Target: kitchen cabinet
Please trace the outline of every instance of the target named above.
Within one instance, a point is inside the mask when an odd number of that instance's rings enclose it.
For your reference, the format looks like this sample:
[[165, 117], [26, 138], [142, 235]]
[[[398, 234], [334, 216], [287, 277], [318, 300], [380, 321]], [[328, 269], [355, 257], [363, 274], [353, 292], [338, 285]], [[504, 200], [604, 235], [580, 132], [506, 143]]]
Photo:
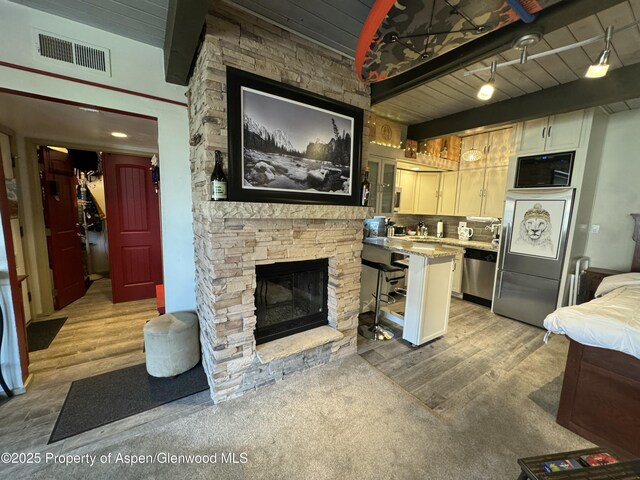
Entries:
[[461, 170], [459, 173], [455, 214], [461, 216], [471, 215], [479, 216], [481, 209], [483, 196], [485, 168], [477, 169]]
[[462, 295], [462, 276], [464, 257], [464, 249], [456, 249], [456, 253], [455, 260], [452, 283], [451, 292], [455, 294]]
[[465, 161], [461, 155], [460, 162], [460, 170], [483, 168], [486, 166], [486, 154], [488, 149], [490, 137], [490, 133], [482, 133], [476, 135], [464, 137], [462, 139], [462, 145], [461, 150], [463, 155], [470, 150], [477, 150], [482, 152], [480, 159], [473, 161]]
[[504, 166], [502, 167], [488, 167], [485, 172], [484, 187], [483, 202], [481, 216], [498, 217], [503, 217], [504, 203], [506, 191], [507, 175], [508, 167]]
[[399, 201], [395, 207], [395, 213], [404, 214], [409, 214], [413, 213], [414, 209], [417, 177], [417, 173], [413, 171], [398, 169], [396, 173], [396, 192], [400, 194]]
[[455, 161], [459, 161], [461, 150], [461, 137], [452, 134], [451, 136], [440, 138], [429, 139], [421, 150], [426, 154], [433, 157], [446, 159]]
[[438, 204], [440, 189], [440, 181], [441, 175], [438, 173], [418, 173], [416, 183], [416, 193], [414, 209], [412, 213], [428, 215], [431, 214], [436, 214], [438, 210]]
[[456, 194], [457, 190], [458, 171], [452, 171], [450, 172], [443, 172], [440, 176], [440, 182], [438, 194], [438, 201], [437, 214], [442, 215], [455, 215]]
[[483, 154], [478, 161], [465, 161], [461, 156], [460, 167], [461, 170], [482, 168], [492, 166], [504, 166], [508, 165], [512, 149], [512, 141], [513, 127], [493, 131], [462, 138], [462, 153], [472, 150], [477, 150]]
[[490, 132], [489, 137], [489, 143], [487, 147], [485, 162], [485, 167], [508, 166], [512, 150], [512, 142], [513, 128], [507, 128]]
[[481, 169], [460, 170], [459, 175], [457, 200], [455, 214], [459, 216], [481, 216], [502, 217], [503, 213], [503, 206], [505, 195], [508, 166], [500, 166]]
[[385, 159], [370, 154], [368, 162], [370, 189], [369, 206], [373, 208], [375, 215], [389, 215], [393, 213], [394, 207], [395, 186], [396, 182], [396, 167], [395, 160]]
[[584, 120], [584, 113], [582, 110], [522, 122], [519, 127], [518, 142], [518, 154], [534, 154], [552, 151], [571, 150], [580, 146], [580, 141]]

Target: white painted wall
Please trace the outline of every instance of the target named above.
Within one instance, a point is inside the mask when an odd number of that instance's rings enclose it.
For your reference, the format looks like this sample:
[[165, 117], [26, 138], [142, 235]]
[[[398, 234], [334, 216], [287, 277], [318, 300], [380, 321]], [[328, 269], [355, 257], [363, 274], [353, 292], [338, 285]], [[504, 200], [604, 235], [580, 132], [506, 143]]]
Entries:
[[[164, 82], [164, 62], [162, 50], [157, 48], [88, 26], [4, 0], [0, 0], [0, 60], [10, 63], [86, 80], [183, 102], [185, 102], [185, 88]], [[33, 34], [34, 29], [109, 49], [111, 57], [111, 77], [92, 71], [41, 58], [36, 52]]]
[[597, 184], [590, 225], [600, 225], [599, 233], [589, 233], [585, 254], [591, 258], [591, 266], [624, 271], [629, 271], [635, 244], [631, 237], [634, 225], [631, 213], [640, 213], [640, 190], [638, 182], [640, 178], [640, 162], [637, 157], [640, 150], [640, 110], [631, 110], [610, 115], [605, 135], [600, 173]]
[[[184, 102], [186, 88], [164, 83], [163, 50], [3, 0], [0, 0], [0, 61], [60, 74]], [[33, 73], [0, 65], [0, 87], [30, 93], [151, 116], [158, 119], [158, 150], [161, 168], [161, 205], [164, 279], [167, 310], [193, 309], [195, 305], [191, 181], [190, 177], [188, 116], [186, 107]], [[44, 62], [37, 61], [32, 48], [32, 31], [34, 27], [81, 41], [111, 49], [112, 77], [106, 77]], [[9, 367], [15, 364], [15, 360], [7, 359]], [[11, 369], [12, 378], [17, 374]]]

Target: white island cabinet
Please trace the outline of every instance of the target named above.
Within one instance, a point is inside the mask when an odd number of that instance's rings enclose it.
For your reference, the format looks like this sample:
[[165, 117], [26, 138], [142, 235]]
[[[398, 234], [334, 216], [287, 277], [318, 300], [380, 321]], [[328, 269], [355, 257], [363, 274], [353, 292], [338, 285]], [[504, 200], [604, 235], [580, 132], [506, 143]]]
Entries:
[[439, 244], [407, 241], [385, 238], [367, 238], [364, 245], [375, 245], [383, 249], [408, 256], [409, 260], [406, 275], [407, 284], [405, 300], [382, 307], [383, 317], [403, 327], [402, 338], [415, 345], [420, 345], [443, 335], [447, 332], [456, 250]]
[[403, 339], [415, 345], [420, 345], [443, 335], [447, 333], [455, 252], [451, 252], [451, 256], [443, 257], [431, 257], [410, 253], [409, 262], [406, 304], [405, 309], [403, 333]]

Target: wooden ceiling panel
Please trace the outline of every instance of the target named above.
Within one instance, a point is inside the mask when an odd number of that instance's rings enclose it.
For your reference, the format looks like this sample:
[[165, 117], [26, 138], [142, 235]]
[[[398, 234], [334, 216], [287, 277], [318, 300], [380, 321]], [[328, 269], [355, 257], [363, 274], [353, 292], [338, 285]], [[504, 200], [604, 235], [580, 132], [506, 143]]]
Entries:
[[[614, 36], [612, 42], [612, 46], [616, 55], [623, 65], [627, 65], [640, 62], [640, 31], [639, 27], [630, 28], [616, 33], [616, 29], [638, 20], [631, 3], [625, 2], [599, 13], [597, 16], [602, 26], [605, 28], [610, 25], [614, 25]], [[637, 2], [638, 13], [640, 16], [640, 2]]]
[[[475, 97], [479, 89], [487, 81], [475, 75], [464, 76], [464, 70], [460, 70], [449, 75], [441, 80], [454, 84], [465, 85], [469, 94]], [[489, 102], [499, 101], [513, 98], [505, 90], [503, 85], [496, 84], [496, 89], [492, 98]], [[469, 69], [478, 68], [484, 65], [476, 64]], [[478, 104], [482, 104], [480, 100], [477, 100]]]
[[[418, 106], [419, 111], [415, 111], [413, 110], [405, 104], [394, 99], [378, 104], [372, 107], [372, 111], [377, 114], [400, 122], [406, 124], [418, 123], [420, 118], [427, 117], [432, 119], [436, 117], [428, 113], [428, 109], [422, 108]], [[414, 109], [417, 106], [413, 105]]]
[[168, 3], [169, 0], [140, 1], [132, 0], [10, 0], [17, 3], [77, 22], [81, 23], [156, 47], [162, 47], [164, 43]]
[[617, 102], [615, 103], [611, 103], [606, 106], [608, 110], [612, 113], [615, 113], [629, 110], [629, 106], [624, 102]]
[[634, 99], [631, 99], [626, 101], [626, 102], [630, 109], [635, 109], [640, 108], [640, 99], [638, 98]]
[[[592, 61], [582, 48], [576, 48], [571, 50], [561, 53], [556, 56], [550, 56], [551, 59], [558, 57], [575, 73], [578, 78], [582, 77], [588, 66]], [[545, 39], [550, 46], [555, 49], [576, 42], [576, 38], [567, 27], [545, 35]]]
[[[566, 83], [578, 79], [578, 77], [574, 71], [568, 66], [560, 55], [554, 55], [552, 56], [543, 57], [533, 61], [547, 72], [558, 84]], [[550, 44], [544, 39], [540, 43], [543, 47], [544, 50], [551, 50], [552, 48]]]

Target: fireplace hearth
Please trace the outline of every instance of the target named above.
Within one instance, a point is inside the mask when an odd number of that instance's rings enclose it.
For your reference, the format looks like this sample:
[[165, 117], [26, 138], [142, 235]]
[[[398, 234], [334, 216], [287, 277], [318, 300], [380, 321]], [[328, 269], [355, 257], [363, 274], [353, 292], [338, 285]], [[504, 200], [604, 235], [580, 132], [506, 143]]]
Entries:
[[327, 311], [327, 293], [328, 259], [313, 260], [292, 262], [281, 262], [274, 264], [256, 265], [257, 284], [255, 294], [256, 315], [257, 319], [255, 333], [256, 345], [328, 324]]

